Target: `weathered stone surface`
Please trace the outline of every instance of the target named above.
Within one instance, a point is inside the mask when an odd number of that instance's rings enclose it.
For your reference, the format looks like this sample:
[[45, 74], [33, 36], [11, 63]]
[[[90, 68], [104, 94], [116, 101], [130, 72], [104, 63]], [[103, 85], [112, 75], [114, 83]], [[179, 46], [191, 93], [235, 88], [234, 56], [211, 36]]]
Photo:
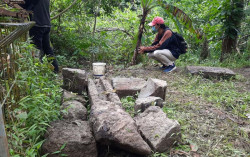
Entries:
[[117, 91], [116, 92], [120, 98], [123, 97], [128, 96], [132, 96], [136, 94], [138, 92], [145, 86], [146, 82], [144, 79], [138, 78], [113, 78], [112, 81], [113, 88]]
[[158, 106], [163, 107], [163, 102], [164, 102], [162, 98], [158, 97], [155, 97], [151, 96], [149, 97], [143, 98], [139, 98], [136, 100], [134, 108], [137, 113], [139, 111], [144, 112], [148, 107], [153, 106]]
[[164, 152], [170, 148], [174, 143], [180, 139], [180, 127], [179, 123], [175, 120], [168, 119], [166, 115], [161, 109], [160, 107], [156, 106], [151, 106], [138, 116], [136, 118], [135, 116], [136, 123], [142, 135], [147, 142], [149, 144], [153, 151], [158, 152]]
[[130, 115], [123, 110], [121, 106], [118, 105], [113, 102], [108, 101], [104, 101], [100, 93], [103, 93], [102, 89], [96, 86], [100, 86], [100, 82], [89, 79], [88, 82], [88, 92], [90, 100], [91, 106], [90, 121], [92, 124], [94, 135], [97, 142], [103, 145], [108, 145], [119, 148], [126, 151], [137, 154], [142, 155], [147, 155], [151, 153], [151, 150], [147, 143], [143, 140], [137, 129], [135, 122]]
[[76, 69], [67, 68], [63, 68], [62, 70], [63, 80], [63, 88], [69, 91], [76, 92], [74, 93], [82, 94], [82, 92], [86, 91], [87, 85], [87, 74], [84, 70]]
[[[89, 123], [85, 121], [75, 120], [77, 121], [71, 122], [61, 121], [53, 122], [45, 135], [46, 139], [42, 146], [42, 154], [46, 154], [48, 153], [50, 154], [46, 157], [58, 157], [61, 155], [59, 154], [64, 154], [70, 157], [97, 157], [97, 153], [96, 144], [94, 137], [93, 137]], [[52, 154], [52, 153], [60, 150], [60, 148], [65, 144], [66, 144], [65, 148], [58, 154]]]
[[78, 101], [85, 105], [86, 105], [86, 100], [81, 96], [76, 93], [73, 93], [66, 90], [63, 91], [62, 99], [62, 103], [67, 101], [74, 100]]
[[231, 70], [227, 68], [213, 67], [197, 66], [188, 66], [187, 65], [186, 70], [193, 75], [201, 75], [206, 78], [214, 77], [217, 78], [227, 78], [234, 77], [236, 74]]
[[141, 89], [141, 91], [138, 97], [139, 98], [145, 98], [151, 96], [159, 97], [163, 99], [164, 101], [165, 99], [167, 85], [166, 81], [161, 80], [157, 79], [153, 79], [149, 78], [147, 82], [145, 87]]
[[122, 106], [122, 104], [119, 97], [115, 92], [116, 92], [113, 88], [109, 81], [107, 80], [103, 77], [101, 77], [100, 80], [104, 88], [106, 94], [108, 98], [108, 101], [114, 102], [116, 104], [120, 106]]
[[90, 101], [92, 107], [96, 101], [97, 102], [100, 101], [99, 94], [99, 93], [96, 86], [94, 81], [91, 79], [89, 79], [88, 82], [88, 94]]
[[83, 120], [87, 120], [87, 110], [82, 103], [79, 102], [75, 100], [69, 100], [71, 101], [67, 101], [63, 103], [61, 107], [62, 111], [61, 110], [63, 118], [69, 120], [78, 120], [76, 119]]
[[128, 113], [127, 113], [119, 106], [111, 102], [107, 101], [94, 101], [96, 102], [92, 102], [91, 112], [90, 116], [90, 120], [92, 124], [93, 128], [93, 130], [96, 141], [104, 145], [109, 145], [114, 146], [127, 151], [130, 152], [141, 155], [147, 155], [151, 154], [151, 150], [147, 143], [144, 141], [138, 132], [137, 129], [135, 122]]

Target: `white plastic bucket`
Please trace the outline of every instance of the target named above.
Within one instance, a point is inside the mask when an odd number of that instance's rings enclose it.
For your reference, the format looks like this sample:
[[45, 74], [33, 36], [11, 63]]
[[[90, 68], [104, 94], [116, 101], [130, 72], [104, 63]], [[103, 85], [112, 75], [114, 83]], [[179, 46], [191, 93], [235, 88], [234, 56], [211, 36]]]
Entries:
[[94, 76], [103, 76], [105, 73], [105, 69], [106, 63], [96, 62], [98, 63], [93, 63], [93, 72]]

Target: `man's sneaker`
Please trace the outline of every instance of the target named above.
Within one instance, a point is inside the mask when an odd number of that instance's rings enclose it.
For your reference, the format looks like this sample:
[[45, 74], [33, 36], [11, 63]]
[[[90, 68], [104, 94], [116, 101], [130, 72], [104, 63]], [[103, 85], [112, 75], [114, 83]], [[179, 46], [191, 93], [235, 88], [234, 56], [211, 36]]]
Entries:
[[163, 70], [169, 67], [170, 66], [163, 65], [159, 68], [162, 70]]
[[176, 67], [174, 63], [173, 65], [171, 65], [164, 69], [163, 71], [167, 73], [172, 71], [176, 69]]

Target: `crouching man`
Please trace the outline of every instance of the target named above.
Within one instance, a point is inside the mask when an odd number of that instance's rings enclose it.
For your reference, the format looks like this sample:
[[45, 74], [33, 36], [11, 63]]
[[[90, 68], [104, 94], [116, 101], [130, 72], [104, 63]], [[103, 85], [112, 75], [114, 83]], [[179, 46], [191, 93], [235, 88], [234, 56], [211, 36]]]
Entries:
[[152, 31], [157, 34], [154, 41], [151, 46], [146, 47], [142, 45], [139, 49], [139, 54], [148, 53], [148, 57], [152, 58], [161, 63], [162, 65], [161, 69], [165, 72], [167, 73], [172, 71], [176, 69], [176, 67], [174, 63], [175, 60], [179, 58], [180, 53], [180, 49], [178, 47], [178, 43], [176, 38], [172, 31], [166, 26], [165, 26], [163, 18], [159, 17], [155, 17], [152, 22], [148, 24], [148, 25], [152, 27]]

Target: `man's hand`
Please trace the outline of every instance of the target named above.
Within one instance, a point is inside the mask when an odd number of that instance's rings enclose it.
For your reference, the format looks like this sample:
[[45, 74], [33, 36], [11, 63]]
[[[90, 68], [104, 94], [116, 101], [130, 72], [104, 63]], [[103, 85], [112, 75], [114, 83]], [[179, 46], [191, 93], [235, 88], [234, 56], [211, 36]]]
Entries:
[[144, 48], [146, 47], [142, 46], [140, 48], [139, 46], [138, 52], [141, 54], [145, 53], [144, 52]]

